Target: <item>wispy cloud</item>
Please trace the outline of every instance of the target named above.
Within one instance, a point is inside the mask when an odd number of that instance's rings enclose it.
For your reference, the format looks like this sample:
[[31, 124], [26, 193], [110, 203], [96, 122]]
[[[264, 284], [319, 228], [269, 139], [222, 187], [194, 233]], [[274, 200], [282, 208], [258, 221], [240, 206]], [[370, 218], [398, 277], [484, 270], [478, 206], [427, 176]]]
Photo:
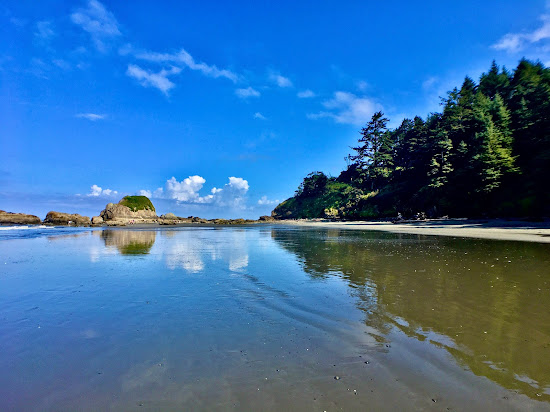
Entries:
[[136, 65], [130, 64], [127, 69], [126, 74], [131, 77], [135, 78], [143, 87], [152, 87], [156, 88], [166, 95], [168, 95], [168, 92], [176, 85], [167, 77], [169, 76], [178, 74], [181, 72], [181, 68], [173, 66], [170, 70], [163, 69], [157, 73], [146, 70]]
[[169, 53], [145, 52], [136, 53], [135, 58], [151, 62], [164, 63], [180, 64], [192, 70], [196, 70], [209, 77], [218, 78], [227, 78], [235, 83], [239, 80], [239, 76], [231, 71], [226, 69], [220, 69], [214, 65], [209, 65], [203, 62], [197, 63], [193, 57], [185, 50], [181, 49], [179, 52], [171, 54]]
[[440, 81], [438, 77], [432, 76], [430, 77], [428, 77], [422, 84], [422, 89], [426, 91], [433, 89]]
[[297, 93], [297, 97], [300, 98], [311, 98], [316, 96], [316, 95], [312, 90], [306, 89], [308, 90], [301, 91]]
[[360, 97], [348, 92], [339, 91], [334, 93], [333, 98], [325, 101], [321, 104], [329, 111], [323, 111], [313, 114], [308, 114], [307, 117], [311, 119], [327, 118], [331, 118], [338, 123], [358, 125], [362, 125], [368, 121], [377, 110], [382, 110], [382, 106], [378, 103], [366, 97]]
[[103, 189], [97, 185], [96, 186], [95, 184], [91, 186], [89, 195], [88, 193], [87, 196], [90, 197], [95, 197], [104, 196], [106, 197], [115, 196], [119, 193], [117, 191], [109, 189]]
[[257, 113], [254, 113], [253, 118], [256, 119], [263, 120], [267, 120], [267, 118], [259, 112], [255, 112]]
[[369, 85], [366, 81], [362, 80], [358, 80], [356, 84], [358, 90], [363, 92], [367, 90], [369, 86]]
[[288, 78], [281, 75], [279, 73], [271, 72], [269, 75], [269, 80], [274, 83], [279, 87], [283, 88], [292, 87], [293, 85], [292, 81]]
[[98, 51], [105, 52], [108, 48], [107, 42], [121, 35], [118, 23], [113, 14], [105, 8], [103, 4], [96, 0], [89, 0], [87, 8], [83, 9], [79, 9], [71, 15], [71, 21], [79, 26], [90, 35], [93, 43]]
[[245, 98], [254, 97], [258, 97], [260, 96], [260, 92], [250, 87], [246, 88], [235, 89], [235, 94], [240, 98], [247, 99]]
[[540, 17], [542, 21], [542, 26], [535, 30], [530, 32], [514, 33], [509, 33], [505, 35], [496, 43], [491, 46], [493, 49], [506, 51], [510, 53], [518, 52], [524, 50], [529, 45], [538, 43], [544, 40], [550, 39], [550, 14], [545, 14]]
[[27, 25], [27, 20], [18, 18], [13, 16], [9, 18], [10, 23], [14, 25], [16, 28], [21, 29]]
[[88, 120], [93, 121], [101, 120], [106, 118], [106, 115], [102, 114], [90, 113], [80, 113], [75, 115], [78, 118], [83, 118]]
[[35, 36], [39, 39], [43, 41], [47, 41], [51, 39], [51, 38], [55, 36], [55, 32], [53, 28], [53, 24], [49, 21], [40, 21], [36, 23], [36, 29], [34, 33]]
[[270, 200], [264, 195], [258, 200], [257, 204], [260, 205], [273, 205], [278, 204], [281, 202], [278, 200]]

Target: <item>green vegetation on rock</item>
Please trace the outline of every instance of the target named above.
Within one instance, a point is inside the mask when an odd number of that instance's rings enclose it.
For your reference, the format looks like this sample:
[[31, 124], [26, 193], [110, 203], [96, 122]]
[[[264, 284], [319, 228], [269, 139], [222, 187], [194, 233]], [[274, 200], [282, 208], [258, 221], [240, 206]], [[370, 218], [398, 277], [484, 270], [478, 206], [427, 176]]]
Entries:
[[294, 196], [277, 206], [272, 214], [276, 218], [331, 218], [364, 219], [397, 216], [409, 217], [417, 214], [435, 217], [446, 215], [473, 217], [525, 216], [534, 217], [550, 215], [550, 192], [547, 180], [550, 175], [550, 69], [539, 63], [534, 63], [523, 59], [512, 74], [494, 63], [488, 72], [482, 75], [478, 84], [467, 76], [461, 87], [452, 89], [442, 101], [443, 112], [430, 114], [425, 118], [404, 119], [399, 127], [392, 129], [388, 128], [389, 121], [382, 112], [377, 112], [361, 131], [358, 144], [347, 158], [349, 166], [336, 178], [327, 176], [321, 172], [314, 172], [306, 177]]
[[135, 212], [141, 210], [147, 210], [156, 211], [151, 201], [148, 197], [144, 196], [126, 196], [120, 200], [119, 205], [126, 206]]

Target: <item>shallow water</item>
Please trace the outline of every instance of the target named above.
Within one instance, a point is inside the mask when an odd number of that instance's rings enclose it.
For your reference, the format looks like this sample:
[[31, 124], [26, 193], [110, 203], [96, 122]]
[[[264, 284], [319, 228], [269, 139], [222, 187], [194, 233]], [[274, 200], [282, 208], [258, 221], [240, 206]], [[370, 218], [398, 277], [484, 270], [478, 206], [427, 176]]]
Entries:
[[165, 228], [154, 230], [29, 229], [0, 231], [0, 410], [474, 410], [550, 410], [550, 245], [544, 244], [401, 235], [386, 233], [260, 225], [251, 227]]

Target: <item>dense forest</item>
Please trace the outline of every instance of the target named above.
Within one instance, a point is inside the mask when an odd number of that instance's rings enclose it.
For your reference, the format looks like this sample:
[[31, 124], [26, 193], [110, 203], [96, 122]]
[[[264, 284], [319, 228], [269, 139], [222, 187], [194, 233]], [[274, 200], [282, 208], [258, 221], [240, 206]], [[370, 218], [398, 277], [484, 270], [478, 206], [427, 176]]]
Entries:
[[272, 215], [278, 218], [306, 218], [369, 219], [400, 216], [409, 217], [420, 215], [430, 217], [452, 216], [457, 217], [538, 217], [550, 215], [550, 87], [550, 68], [523, 59], [512, 73], [494, 63], [488, 72], [483, 74], [478, 83], [467, 76], [460, 88], [452, 89], [442, 101], [443, 112], [405, 120], [395, 129], [387, 128], [388, 120], [382, 112], [375, 113], [362, 130], [357, 145], [346, 159], [349, 166], [337, 177], [329, 177], [321, 172], [314, 172], [305, 177], [294, 196], [276, 207]]

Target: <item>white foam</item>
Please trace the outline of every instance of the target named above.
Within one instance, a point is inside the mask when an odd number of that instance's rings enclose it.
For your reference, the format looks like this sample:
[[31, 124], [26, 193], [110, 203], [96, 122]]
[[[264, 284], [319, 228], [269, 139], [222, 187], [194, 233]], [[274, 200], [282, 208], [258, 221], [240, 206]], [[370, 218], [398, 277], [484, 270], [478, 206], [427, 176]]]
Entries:
[[0, 230], [20, 230], [39, 229], [52, 229], [55, 227], [51, 226], [40, 225], [36, 226], [26, 226], [22, 225], [20, 226], [0, 226]]

